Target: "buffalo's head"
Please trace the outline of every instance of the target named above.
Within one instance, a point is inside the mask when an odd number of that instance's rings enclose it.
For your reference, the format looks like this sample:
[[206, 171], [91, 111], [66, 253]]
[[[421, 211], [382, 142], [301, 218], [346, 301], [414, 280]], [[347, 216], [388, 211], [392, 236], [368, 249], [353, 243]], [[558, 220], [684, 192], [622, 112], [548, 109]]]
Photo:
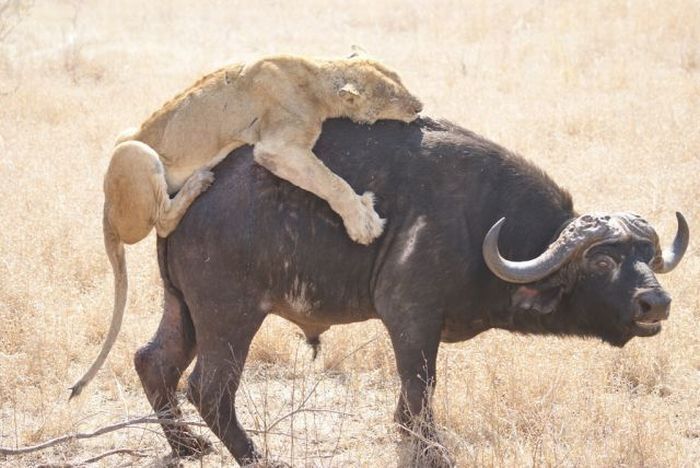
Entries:
[[524, 331], [549, 331], [557, 333], [597, 336], [614, 346], [622, 346], [635, 336], [653, 336], [661, 330], [661, 321], [668, 318], [671, 298], [658, 282], [654, 273], [667, 273], [677, 266], [687, 249], [689, 238], [689, 228], [683, 216], [677, 212], [678, 229], [671, 248], [662, 251], [656, 231], [640, 216], [628, 213], [582, 215], [570, 222], [544, 253], [532, 260], [516, 262], [504, 259], [498, 250], [498, 238], [505, 219], [501, 219], [490, 229], [483, 243], [484, 259], [490, 270], [504, 281], [515, 284], [511, 298], [511, 305], [516, 321], [514, 328]]

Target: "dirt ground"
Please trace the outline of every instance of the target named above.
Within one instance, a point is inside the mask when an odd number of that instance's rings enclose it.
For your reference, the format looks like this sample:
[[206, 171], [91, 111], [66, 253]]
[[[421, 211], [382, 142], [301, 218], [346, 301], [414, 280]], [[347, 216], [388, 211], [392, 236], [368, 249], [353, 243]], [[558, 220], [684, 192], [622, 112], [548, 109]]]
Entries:
[[[532, 159], [572, 193], [578, 210], [635, 211], [649, 219], [668, 243], [675, 232], [675, 209], [684, 212], [694, 235], [700, 223], [700, 4], [697, 0], [635, 1], [312, 1], [304, 2], [39, 0], [32, 2], [0, 0], [0, 447], [30, 445], [74, 431], [85, 432], [151, 412], [132, 364], [133, 353], [151, 337], [159, 320], [162, 291], [156, 261], [154, 236], [128, 249], [130, 296], [122, 333], [103, 370], [78, 400], [67, 403], [68, 389], [94, 359], [107, 330], [112, 306], [112, 273], [102, 247], [102, 179], [116, 134], [127, 127], [137, 125], [161, 104], [204, 73], [222, 64], [277, 52], [342, 57], [356, 44], [399, 71], [408, 87], [426, 102], [425, 114], [454, 121]], [[700, 465], [700, 297], [698, 290], [700, 255], [693, 242], [684, 261], [674, 272], [659, 278], [674, 298], [671, 317], [658, 337], [634, 340], [620, 351], [594, 340], [527, 337], [492, 330], [464, 343], [441, 346], [434, 404], [446, 444], [459, 466], [611, 466], [688, 467]], [[238, 398], [244, 426], [259, 432], [253, 437], [262, 451], [296, 466], [405, 466], [407, 450], [391, 421], [399, 387], [389, 340], [377, 321], [336, 327], [323, 336], [324, 348], [316, 362], [293, 326], [272, 317], [256, 338]], [[0, 457], [0, 466], [79, 462], [115, 449], [133, 450], [101, 459], [97, 466], [162, 466], [170, 450], [158, 426], [129, 428], [20, 457]], [[231, 465], [233, 459], [212, 435], [217, 452], [185, 466]], [[187, 420], [202, 423], [194, 408], [186, 404]], [[20, 3], [20, 10], [2, 8]]]

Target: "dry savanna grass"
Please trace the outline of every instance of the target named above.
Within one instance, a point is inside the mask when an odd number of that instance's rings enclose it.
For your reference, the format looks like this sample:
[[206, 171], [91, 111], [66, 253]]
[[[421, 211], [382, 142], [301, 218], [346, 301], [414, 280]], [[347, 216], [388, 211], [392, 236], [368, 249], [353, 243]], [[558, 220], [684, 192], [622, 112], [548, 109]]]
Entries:
[[[102, 179], [115, 136], [125, 127], [137, 125], [164, 101], [218, 64], [278, 52], [328, 56], [346, 55], [355, 43], [397, 69], [426, 104], [426, 114], [449, 118], [532, 159], [572, 192], [579, 210], [628, 210], [644, 214], [668, 242], [675, 229], [674, 209], [684, 213], [697, 234], [700, 219], [700, 5], [696, 0], [636, 1], [332, 1], [295, 2], [38, 0], [32, 3], [0, 0], [0, 303], [0, 446], [11, 447], [36, 443], [72, 431], [85, 431], [150, 412], [132, 363], [132, 355], [154, 332], [160, 317], [161, 290], [153, 237], [127, 249], [131, 290], [124, 328], [106, 366], [79, 400], [67, 403], [68, 388], [93, 360], [107, 331], [112, 302], [112, 274], [103, 250], [101, 229]], [[492, 330], [470, 341], [441, 347], [434, 403], [444, 442], [459, 466], [697, 466], [700, 462], [699, 254], [693, 243], [682, 265], [660, 280], [675, 298], [670, 319], [659, 337], [634, 340], [620, 351], [594, 340], [528, 337]], [[274, 317], [267, 321], [254, 343], [238, 399], [244, 426], [259, 431], [254, 437], [261, 450], [296, 466], [403, 466], [409, 447], [401, 443], [391, 418], [399, 387], [388, 337], [376, 321], [334, 328], [323, 336], [324, 346], [316, 362], [292, 325]], [[146, 457], [118, 454], [99, 460], [98, 465], [160, 466], [169, 450], [158, 426], [141, 426], [19, 457], [0, 458], [0, 465], [17, 466], [81, 461], [112, 449], [130, 448]], [[201, 463], [207, 467], [234, 463], [220, 443]], [[192, 407], [185, 405], [187, 419], [202, 422]], [[24, 8], [2, 10], [10, 2]]]

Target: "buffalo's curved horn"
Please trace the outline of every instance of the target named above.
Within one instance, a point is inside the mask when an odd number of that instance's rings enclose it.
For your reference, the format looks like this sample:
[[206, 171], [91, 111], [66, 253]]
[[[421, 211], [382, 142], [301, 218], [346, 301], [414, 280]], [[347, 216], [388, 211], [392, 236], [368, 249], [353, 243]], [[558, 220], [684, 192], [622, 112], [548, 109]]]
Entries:
[[496, 276], [505, 281], [518, 284], [529, 283], [542, 279], [560, 268], [569, 258], [573, 252], [570, 246], [555, 241], [546, 251], [536, 258], [525, 261], [512, 261], [502, 258], [498, 248], [498, 241], [501, 229], [506, 219], [501, 217], [490, 229], [486, 235], [482, 245], [482, 251], [484, 259], [488, 267]]
[[672, 271], [679, 263], [683, 257], [687, 249], [689, 241], [689, 227], [684, 217], [680, 212], [676, 212], [677, 222], [678, 226], [675, 238], [671, 247], [662, 251], [662, 262], [659, 262], [653, 269], [654, 272], [663, 274]]

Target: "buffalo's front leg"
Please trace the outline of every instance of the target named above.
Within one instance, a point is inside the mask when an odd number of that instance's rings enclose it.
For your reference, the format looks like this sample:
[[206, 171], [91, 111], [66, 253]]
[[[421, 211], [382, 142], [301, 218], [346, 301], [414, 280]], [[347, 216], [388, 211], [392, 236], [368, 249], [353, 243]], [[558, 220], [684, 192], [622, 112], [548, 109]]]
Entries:
[[[401, 393], [394, 417], [396, 422], [406, 429], [412, 430], [417, 424], [424, 428], [432, 426], [433, 418], [431, 404], [432, 391], [436, 382], [436, 361], [440, 335], [440, 323], [433, 323], [429, 320], [416, 320], [412, 317], [406, 316], [412, 312], [400, 310], [393, 310], [393, 314], [398, 316], [395, 321], [391, 316], [383, 319], [391, 339], [395, 354], [397, 368], [401, 382]], [[423, 316], [431, 314], [424, 313]]]
[[[160, 419], [176, 420], [181, 418], [181, 412], [175, 394], [176, 386], [183, 372], [191, 362], [195, 353], [195, 342], [194, 333], [186, 306], [174, 293], [168, 292], [166, 287], [163, 318], [155, 335], [149, 343], [138, 350], [133, 361], [149, 401]], [[161, 424], [168, 442], [177, 456], [200, 456], [211, 450], [211, 444], [203, 438], [195, 435], [185, 426], [165, 423]]]
[[402, 289], [400, 285], [385, 288], [380, 283], [379, 292], [375, 300], [378, 312], [389, 333], [395, 354], [397, 368], [401, 382], [401, 391], [394, 418], [404, 433], [409, 437], [408, 441], [415, 450], [407, 463], [414, 466], [446, 467], [452, 466], [452, 462], [446, 450], [439, 442], [439, 438], [435, 430], [431, 402], [433, 390], [436, 383], [436, 362], [441, 332], [443, 315], [439, 307], [425, 304], [421, 305], [420, 298], [411, 299], [411, 291]]

